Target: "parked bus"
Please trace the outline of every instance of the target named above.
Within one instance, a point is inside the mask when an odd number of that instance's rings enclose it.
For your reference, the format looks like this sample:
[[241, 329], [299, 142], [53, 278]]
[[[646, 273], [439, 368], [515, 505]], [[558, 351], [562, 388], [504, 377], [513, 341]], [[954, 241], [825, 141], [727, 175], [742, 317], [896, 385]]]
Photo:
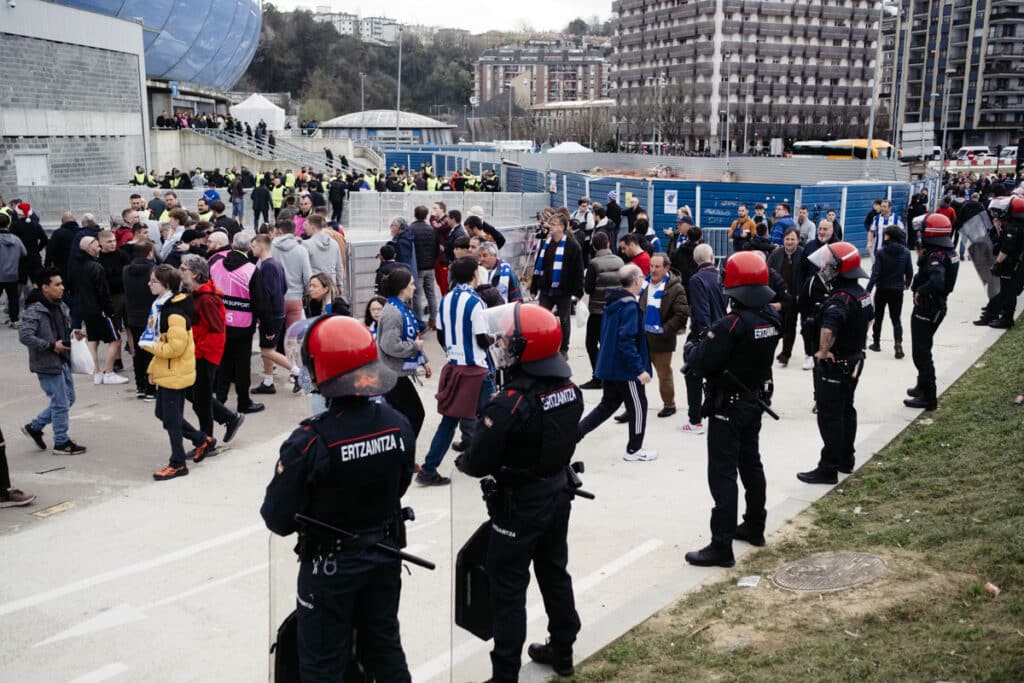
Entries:
[[[809, 156], [824, 157], [830, 159], [865, 159], [867, 154], [867, 139], [844, 139], [831, 141], [800, 141], [793, 143], [793, 156]], [[892, 159], [894, 154], [894, 149], [891, 144], [883, 140], [872, 140], [872, 158]]]

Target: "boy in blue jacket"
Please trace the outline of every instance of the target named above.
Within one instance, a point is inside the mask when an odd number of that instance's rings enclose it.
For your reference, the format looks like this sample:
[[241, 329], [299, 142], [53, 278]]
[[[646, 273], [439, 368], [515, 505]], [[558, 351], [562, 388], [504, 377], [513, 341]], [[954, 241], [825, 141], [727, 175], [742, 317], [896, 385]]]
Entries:
[[613, 415], [621, 404], [625, 404], [630, 438], [623, 458], [628, 461], [647, 461], [657, 458], [656, 452], [644, 449], [643, 442], [646, 424], [647, 402], [644, 385], [651, 381], [651, 365], [638, 297], [644, 286], [644, 276], [640, 268], [632, 263], [619, 268], [618, 274], [621, 287], [606, 290], [598, 357], [594, 376], [602, 380], [602, 397], [598, 405], [578, 423], [578, 436], [580, 440]]

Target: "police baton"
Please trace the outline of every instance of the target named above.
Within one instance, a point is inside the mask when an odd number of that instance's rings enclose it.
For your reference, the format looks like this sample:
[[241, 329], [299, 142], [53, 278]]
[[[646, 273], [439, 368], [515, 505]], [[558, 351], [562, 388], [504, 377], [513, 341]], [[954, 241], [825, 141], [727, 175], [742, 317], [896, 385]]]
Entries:
[[780, 420], [779, 415], [772, 410], [770, 406], [755, 393], [750, 390], [730, 371], [726, 369], [722, 374], [733, 383], [740, 390], [751, 397], [762, 410], [775, 420]]
[[[381, 542], [377, 542], [370, 546], [388, 554], [429, 570], [436, 570], [436, 565], [432, 562], [405, 552]], [[319, 520], [307, 516], [297, 512], [294, 517], [297, 522], [315, 527], [321, 530], [329, 532], [343, 539], [353, 540], [358, 539], [358, 535], [327, 524]]]

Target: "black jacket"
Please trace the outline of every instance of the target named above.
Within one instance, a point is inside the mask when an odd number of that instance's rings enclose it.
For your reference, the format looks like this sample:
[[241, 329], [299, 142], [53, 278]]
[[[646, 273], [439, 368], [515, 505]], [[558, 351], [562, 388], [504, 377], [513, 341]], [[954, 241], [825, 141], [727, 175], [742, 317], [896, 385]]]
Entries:
[[117, 249], [112, 252], [107, 253], [101, 252], [98, 258], [106, 277], [111, 296], [124, 293], [123, 270], [128, 264], [130, 260], [125, 257], [124, 253]]
[[914, 277], [913, 264], [910, 252], [904, 244], [898, 241], [886, 240], [881, 249], [874, 256], [870, 278], [866, 288], [869, 293], [874, 288], [903, 291], [910, 284]]
[[421, 271], [426, 270], [432, 270], [437, 259], [440, 247], [440, 243], [437, 232], [426, 221], [415, 221], [408, 227], [412, 231], [415, 247], [417, 269]]
[[113, 318], [115, 314], [104, 268], [97, 259], [92, 258], [87, 252], [79, 250], [75, 256], [71, 276], [72, 289], [79, 312], [83, 317], [94, 316], [104, 313], [109, 317]]
[[62, 279], [66, 281], [68, 277], [68, 268], [74, 235], [80, 228], [76, 222], [72, 221], [64, 223], [53, 233], [47, 246], [44, 267], [56, 267], [61, 273]]
[[[562, 294], [568, 294], [578, 297], [582, 297], [584, 292], [584, 282], [582, 250], [574, 238], [567, 233], [565, 243], [559, 287], [558, 292]], [[552, 273], [546, 271], [540, 276], [535, 275], [531, 278], [530, 289], [531, 293], [535, 294], [549, 290], [551, 286]], [[544, 258], [543, 250], [539, 257]]]
[[622, 214], [622, 209], [620, 206], [615, 200], [610, 200], [605, 208], [606, 216], [610, 222], [613, 228], [617, 231], [621, 222]]
[[485, 221], [483, 221], [481, 226], [485, 233], [489, 235], [494, 239], [495, 243], [500, 250], [506, 242], [506, 239], [500, 231], [492, 225]]
[[[248, 328], [226, 327], [226, 333], [229, 337], [251, 335], [258, 320], [262, 330], [269, 330], [274, 328], [272, 302], [263, 281], [263, 274], [261, 269], [257, 267], [250, 278], [249, 285], [249, 299], [254, 322], [252, 327]], [[225, 270], [234, 271], [246, 264], [251, 262], [246, 254], [236, 250], [228, 251], [222, 260]]]
[[[804, 251], [802, 246], [798, 246], [791, 257], [792, 273], [792, 277], [791, 281], [787, 282], [787, 287], [791, 290], [791, 294], [795, 295], [804, 281]], [[785, 248], [780, 248], [773, 251], [768, 255], [767, 262], [769, 268], [781, 275], [783, 271], [783, 267], [786, 257]]]
[[147, 326], [151, 305], [155, 298], [151, 293], [148, 285], [149, 277], [156, 263], [146, 258], [136, 258], [122, 268], [122, 276], [125, 292], [125, 320], [128, 327], [138, 328]]

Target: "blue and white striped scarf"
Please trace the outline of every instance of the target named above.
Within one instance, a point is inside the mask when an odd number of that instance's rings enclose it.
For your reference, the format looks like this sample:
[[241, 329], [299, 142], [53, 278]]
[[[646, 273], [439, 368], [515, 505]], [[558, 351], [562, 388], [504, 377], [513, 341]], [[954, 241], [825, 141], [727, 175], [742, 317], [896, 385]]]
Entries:
[[511, 280], [512, 271], [510, 266], [505, 261], [499, 261], [500, 265], [489, 273], [489, 277], [491, 282], [496, 288], [506, 302], [509, 302], [509, 288]]
[[[386, 302], [392, 305], [400, 311], [403, 317], [402, 336], [402, 341], [408, 342], [417, 340], [419, 333], [418, 322], [413, 314], [397, 296], [389, 296]], [[424, 355], [421, 350], [416, 352], [403, 360], [403, 371], [410, 371], [427, 362]]]
[[665, 277], [657, 284], [652, 284], [649, 275], [646, 283], [647, 293], [647, 301], [644, 322], [644, 328], [646, 332], [654, 334], [662, 334], [664, 329], [661, 323], [660, 308], [665, 286], [669, 278]]
[[[555, 289], [559, 288], [566, 241], [566, 237], [563, 236], [556, 249], [554, 260], [551, 282], [551, 289]], [[535, 264], [534, 275], [543, 277], [543, 264], [545, 255], [550, 243], [551, 238], [547, 237], [542, 245], [537, 259]]]

